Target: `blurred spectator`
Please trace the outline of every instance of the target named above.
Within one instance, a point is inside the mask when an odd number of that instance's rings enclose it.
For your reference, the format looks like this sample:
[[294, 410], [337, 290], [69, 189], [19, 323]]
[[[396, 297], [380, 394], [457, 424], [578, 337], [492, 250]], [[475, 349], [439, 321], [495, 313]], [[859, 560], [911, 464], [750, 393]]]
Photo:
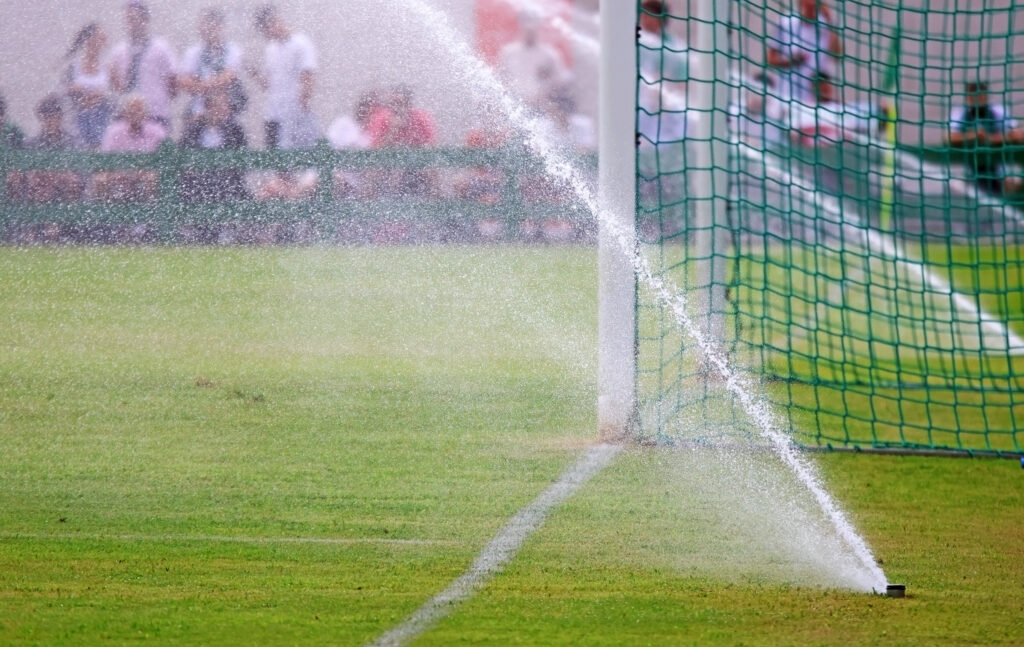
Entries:
[[150, 120], [156, 121], [169, 131], [171, 103], [177, 91], [177, 76], [175, 52], [165, 39], [150, 36], [150, 9], [143, 0], [131, 0], [124, 6], [128, 40], [117, 44], [111, 52], [110, 70], [112, 86], [115, 91], [123, 95], [140, 94], [145, 99]]
[[[182, 138], [181, 145], [186, 148], [210, 150], [236, 150], [246, 147], [246, 139], [243, 129], [235, 120], [230, 98], [226, 90], [206, 94], [204, 113], [189, 123]], [[247, 197], [244, 176], [242, 170], [229, 168], [204, 171], [187, 171], [182, 174], [182, 196], [186, 201], [237, 200]]]
[[[71, 202], [81, 199], [84, 189], [84, 181], [80, 174], [68, 171], [30, 171], [21, 176], [18, 182], [21, 186], [17, 192], [32, 202]], [[83, 149], [81, 141], [64, 127], [64, 115], [61, 97], [53, 93], [40, 101], [36, 108], [36, 114], [40, 122], [40, 134], [24, 142], [27, 150], [55, 152], [62, 151], [79, 151]]]
[[[1008, 176], [1003, 162], [1004, 154], [997, 149], [1007, 142], [1018, 142], [1024, 139], [1024, 133], [1017, 128], [1017, 124], [1003, 104], [990, 99], [987, 84], [983, 82], [967, 83], [965, 90], [964, 104], [956, 107], [952, 112], [949, 125], [948, 142], [955, 147], [969, 147], [968, 166], [978, 187], [994, 195], [1018, 193], [1021, 188], [1021, 178]], [[980, 148], [992, 148], [997, 150], [977, 150]]]
[[541, 123], [542, 131], [549, 136], [554, 144], [563, 146], [569, 149], [582, 152], [597, 150], [597, 135], [596, 126], [593, 119], [577, 111], [576, 104], [569, 87], [556, 88], [547, 99], [547, 103]]
[[[344, 114], [335, 119], [328, 130], [327, 138], [332, 147], [338, 150], [362, 150], [370, 147], [371, 140], [367, 130], [371, 116], [381, 104], [380, 92], [370, 91], [362, 95], [357, 103], [354, 117]], [[336, 170], [334, 174], [335, 194], [340, 197], [347, 197], [361, 195], [365, 192], [365, 174], [357, 171], [346, 171]]]
[[372, 146], [376, 148], [419, 148], [433, 146], [436, 142], [434, 119], [425, 109], [413, 107], [413, 92], [408, 86], [400, 85], [393, 87], [386, 98], [371, 114], [367, 128]]
[[[454, 193], [456, 197], [489, 205], [498, 205], [503, 197], [507, 181], [506, 173], [498, 166], [482, 165], [467, 168], [456, 177], [454, 184]], [[467, 148], [478, 150], [497, 149], [506, 145], [508, 138], [507, 127], [488, 115], [483, 122], [468, 132], [465, 143]], [[476, 235], [483, 240], [493, 240], [501, 236], [505, 231], [505, 219], [494, 217], [486, 217], [475, 221]]]
[[[374, 110], [369, 119], [367, 130], [373, 148], [424, 148], [436, 145], [436, 132], [433, 117], [424, 109], [414, 107], [412, 90], [403, 84], [393, 87], [384, 102]], [[426, 169], [404, 169], [378, 174], [375, 191], [379, 194], [404, 195], [422, 195], [432, 192], [436, 185], [436, 174]]]
[[370, 137], [367, 131], [370, 119], [378, 107], [382, 106], [382, 100], [378, 91], [373, 90], [365, 93], [361, 96], [357, 104], [354, 116], [344, 114], [335, 119], [328, 130], [327, 138], [334, 149], [366, 149], [370, 147], [371, 143]]
[[206, 109], [202, 115], [190, 123], [183, 136], [181, 143], [183, 147], [212, 150], [237, 149], [244, 148], [247, 144], [244, 131], [235, 118], [229, 94], [225, 91], [208, 93], [206, 100]]
[[[255, 27], [267, 41], [262, 69], [251, 68], [250, 72], [266, 92], [264, 113], [265, 123], [265, 146], [269, 149], [301, 149], [314, 147], [319, 136], [318, 128], [311, 109], [317, 63], [316, 51], [311, 40], [304, 34], [293, 31], [282, 18], [276, 6], [264, 5], [255, 13]], [[281, 172], [259, 177], [253, 192], [259, 199], [301, 199], [313, 196], [318, 182], [317, 170], [312, 168], [293, 172]]]
[[669, 9], [663, 0], [643, 0], [640, 18], [639, 58], [640, 76], [638, 124], [643, 140], [650, 144], [674, 143], [685, 138], [687, 129], [686, 90], [689, 77], [689, 51], [687, 43], [665, 27]]
[[538, 110], [542, 109], [545, 99], [554, 88], [567, 82], [568, 78], [568, 71], [558, 50], [540, 40], [540, 18], [535, 12], [524, 11], [519, 14], [521, 40], [504, 45], [499, 55], [499, 69], [505, 80], [526, 104]]
[[317, 65], [316, 52], [311, 40], [304, 34], [293, 32], [281, 17], [277, 8], [267, 4], [256, 11], [255, 23], [259, 32], [267, 41], [262, 70], [254, 69], [250, 70], [266, 93], [265, 118], [265, 133], [266, 147], [271, 149], [280, 148], [288, 149], [313, 147], [318, 137], [316, 125], [310, 109]]
[[[548, 98], [545, 113], [540, 122], [540, 132], [552, 144], [566, 150], [580, 153], [597, 150], [596, 127], [592, 119], [577, 112], [575, 102], [568, 87], [554, 89]], [[520, 190], [525, 202], [565, 203], [572, 200], [572, 193], [566, 182], [549, 175], [532, 175], [521, 178]], [[576, 237], [577, 229], [573, 221], [565, 218], [549, 218], [536, 223], [530, 220], [524, 221], [524, 232], [529, 236], [539, 236], [548, 242], [566, 242]]]
[[0, 147], [8, 149], [17, 149], [22, 147], [24, 143], [24, 133], [16, 124], [7, 120], [7, 106], [6, 99], [0, 94]]
[[[100, 151], [108, 153], [154, 153], [167, 137], [167, 131], [164, 126], [150, 118], [146, 101], [142, 95], [132, 95], [125, 100], [119, 119], [110, 124], [104, 136]], [[158, 176], [157, 171], [141, 169], [107, 171], [97, 175], [95, 181], [96, 197], [103, 200], [146, 201], [153, 200], [156, 195]]]
[[106, 36], [99, 24], [94, 22], [87, 25], [77, 33], [67, 54], [66, 88], [75, 116], [79, 136], [85, 146], [92, 151], [98, 148], [112, 115], [111, 84], [109, 70], [105, 68], [103, 58], [107, 42]]
[[25, 147], [30, 150], [61, 151], [82, 150], [82, 141], [64, 127], [64, 115], [63, 104], [60, 96], [56, 94], [50, 94], [40, 101], [36, 108], [36, 114], [40, 122], [40, 130], [38, 135], [25, 141]]
[[146, 99], [141, 95], [132, 95], [125, 100], [118, 120], [114, 121], [107, 129], [101, 145], [101, 152], [144, 153], [155, 152], [167, 137], [167, 129], [152, 119]]
[[[0, 154], [6, 151], [19, 149], [24, 145], [24, 134], [18, 126], [7, 120], [7, 106], [5, 98], [0, 94]], [[27, 192], [25, 174], [18, 172], [10, 172], [4, 179], [4, 197], [9, 201], [23, 201]]]
[[838, 57], [842, 55], [842, 45], [837, 27], [828, 8], [819, 0], [797, 0], [797, 12], [783, 17], [775, 27], [773, 35], [768, 39], [766, 62], [775, 69], [778, 78], [775, 87], [780, 101], [785, 102], [794, 101], [814, 105], [820, 96], [831, 102], [837, 99], [834, 87], [838, 69]]
[[[688, 118], [686, 90], [689, 77], [690, 53], [686, 42], [674, 34], [667, 23], [671, 8], [664, 0], [643, 0], [640, 18], [638, 111], [637, 118], [639, 145], [637, 156], [639, 200], [642, 212], [657, 215], [654, 221], [658, 229], [657, 236], [671, 237], [683, 230], [685, 222], [686, 167]], [[676, 26], [686, 22], [675, 20]]]
[[[552, 144], [573, 152], [581, 153], [597, 149], [597, 134], [593, 119], [575, 112], [575, 103], [567, 87], [554, 89], [548, 98], [544, 117], [540, 121], [540, 133]], [[572, 200], [571, 191], [565, 181], [550, 175], [527, 175], [520, 178], [519, 187], [523, 200], [528, 203], [564, 203]], [[572, 221], [562, 218], [549, 218], [539, 223], [528, 219], [523, 222], [524, 233], [530, 238], [537, 236], [549, 242], [563, 242], [571, 240], [577, 232]]]
[[804, 146], [830, 145], [852, 136], [872, 134], [884, 125], [884, 111], [881, 107], [870, 102], [857, 102], [846, 104], [834, 100], [834, 95], [829, 94], [831, 86], [819, 84], [819, 92], [816, 106], [809, 106], [796, 101], [788, 106], [789, 112], [790, 138], [794, 143]]
[[[486, 204], [498, 204], [501, 200], [505, 182], [505, 174], [499, 169], [488, 166], [477, 166], [466, 169], [455, 181], [455, 195], [461, 199], [472, 200]], [[466, 148], [475, 150], [498, 149], [506, 143], [507, 133], [490, 119], [487, 122], [469, 131], [466, 138]]]
[[186, 111], [186, 129], [190, 122], [201, 117], [206, 109], [207, 98], [214, 93], [226, 93], [232, 113], [236, 115], [242, 112], [246, 106], [248, 99], [240, 78], [243, 61], [243, 52], [238, 44], [225, 41], [224, 30], [225, 16], [221, 9], [206, 9], [199, 20], [200, 43], [189, 48], [183, 57], [178, 87], [191, 95]]

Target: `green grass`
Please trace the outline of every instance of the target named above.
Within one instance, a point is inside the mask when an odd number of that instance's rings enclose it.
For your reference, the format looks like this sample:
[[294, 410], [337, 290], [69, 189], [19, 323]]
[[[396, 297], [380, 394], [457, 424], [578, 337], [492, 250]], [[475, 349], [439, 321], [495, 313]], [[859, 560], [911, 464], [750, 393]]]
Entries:
[[[453, 248], [401, 249], [0, 249], [0, 529], [0, 644], [363, 644], [391, 628], [457, 577], [506, 520], [555, 480], [595, 436], [596, 256], [591, 249]], [[818, 457], [831, 486], [883, 560], [891, 580], [908, 583], [911, 597], [901, 601], [821, 588], [822, 574], [757, 539], [776, 516], [748, 503], [758, 492], [712, 487], [746, 464], [702, 454], [630, 449], [554, 515], [502, 574], [417, 642], [427, 644], [849, 644], [1013, 644], [1023, 635], [1024, 475], [1011, 462], [840, 456]]]
[[[845, 501], [884, 561], [891, 580], [908, 584], [909, 598], [900, 600], [781, 585], [785, 564], [772, 564], [769, 556], [752, 549], [757, 534], [737, 515], [713, 506], [728, 502], [726, 495], [715, 495], [701, 478], [720, 468], [709, 467], [701, 456], [651, 456], [652, 452], [636, 452], [603, 474], [538, 535], [509, 571], [422, 643], [441, 646], [468, 636], [495, 644], [675, 645], [680, 644], [1014, 644], [1024, 633], [1024, 618], [1019, 593], [1024, 577], [1020, 564], [1024, 553], [1021, 473], [1012, 463], [942, 459], [831, 456], [822, 462], [836, 493]], [[525, 619], [517, 628], [508, 627], [509, 617]]]
[[[923, 263], [897, 263], [866, 255], [866, 251], [835, 253], [824, 247], [781, 244], [739, 262], [735, 298], [738, 351], [755, 373], [788, 383], [766, 388], [772, 402], [789, 410], [792, 424], [802, 430], [811, 444], [861, 445], [898, 444], [923, 448], [1024, 452], [1024, 435], [1020, 434], [1024, 403], [1018, 394], [1024, 383], [1024, 355], [1007, 353], [1005, 333], [1024, 334], [1020, 312], [1024, 295], [1024, 258], [1020, 247], [980, 240], [977, 245], [926, 247], [908, 250], [908, 257]], [[915, 268], [949, 284], [963, 299], [957, 308], [937, 285], [926, 285]], [[981, 326], [971, 309], [976, 303], [1006, 328]]]

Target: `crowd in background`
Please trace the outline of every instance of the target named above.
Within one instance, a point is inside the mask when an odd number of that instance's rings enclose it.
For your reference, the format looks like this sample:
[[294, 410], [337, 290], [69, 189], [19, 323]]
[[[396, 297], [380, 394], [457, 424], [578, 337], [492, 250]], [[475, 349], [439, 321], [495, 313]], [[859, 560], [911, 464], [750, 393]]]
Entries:
[[[44, 96], [36, 106], [37, 134], [29, 138], [7, 118], [5, 104], [0, 96], [0, 146], [38, 151], [152, 153], [169, 144], [189, 149], [234, 150], [258, 146], [284, 150], [309, 149], [324, 141], [336, 149], [426, 148], [438, 145], [434, 115], [419, 104], [410, 86], [398, 85], [370, 89], [361, 96], [353, 112], [344, 111], [324, 128], [310, 107], [317, 81], [318, 54], [311, 38], [291, 27], [279, 8], [268, 4], [255, 10], [251, 24], [266, 42], [261, 57], [248, 57], [239, 45], [226, 38], [224, 12], [208, 8], [198, 19], [198, 40], [179, 56], [168, 40], [151, 32], [151, 7], [142, 0], [131, 0], [124, 5], [125, 38], [111, 45], [105, 28], [93, 22], [76, 32], [66, 53], [61, 91]], [[572, 76], [556, 50], [540, 40], [538, 19], [523, 15], [520, 38], [503, 49], [498, 73], [538, 116], [542, 130], [553, 142], [580, 150], [596, 150], [594, 121], [578, 113], [573, 99]], [[111, 201], [152, 201], [158, 192], [158, 173], [151, 168], [135, 168], [90, 174], [49, 170], [13, 172], [6, 179], [7, 200], [39, 203], [84, 200]], [[485, 202], [496, 200], [502, 188], [498, 169], [466, 169], [444, 183], [436, 170], [383, 169], [336, 172], [334, 191], [343, 196], [364, 197], [448, 194]], [[185, 172], [179, 184], [183, 200], [262, 199], [300, 199], [314, 194], [319, 179], [317, 169], [282, 172], [223, 169]], [[497, 147], [509, 142], [506, 126], [496, 122], [471, 130], [463, 145], [472, 148]], [[246, 132], [238, 117], [250, 108], [262, 110], [262, 133]], [[540, 199], [553, 195], [539, 178], [523, 191]], [[262, 89], [262, 106], [253, 106], [246, 88], [253, 82]], [[172, 111], [184, 103], [181, 119]]]

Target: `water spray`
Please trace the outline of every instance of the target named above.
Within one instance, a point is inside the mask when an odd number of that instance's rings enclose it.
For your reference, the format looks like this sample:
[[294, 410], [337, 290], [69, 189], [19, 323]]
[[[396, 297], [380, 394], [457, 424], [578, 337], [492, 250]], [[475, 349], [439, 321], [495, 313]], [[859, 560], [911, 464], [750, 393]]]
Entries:
[[[889, 592], [886, 577], [875, 561], [870, 549], [854, 528], [836, 502], [824, 488], [816, 471], [777, 422], [767, 403], [756, 396], [757, 388], [730, 368], [725, 351], [699, 327], [689, 314], [686, 295], [655, 273], [646, 258], [633, 248], [627, 229], [614, 214], [604, 213], [578, 169], [560, 154], [554, 145], [545, 139], [537, 119], [531, 116], [520, 102], [510, 96], [491, 69], [475, 55], [450, 24], [447, 15], [420, 0], [402, 0], [407, 9], [423, 18], [420, 24], [435, 31], [435, 37], [444, 41], [461, 66], [463, 78], [487, 89], [498, 102], [498, 106], [509, 119], [523, 128], [527, 145], [540, 157], [547, 172], [573, 190], [578, 200], [605, 227], [633, 269], [636, 276], [654, 295], [659, 303], [670, 312], [697, 349], [711, 372], [719, 376], [723, 384], [757, 426], [760, 434], [811, 495], [843, 543], [857, 559], [867, 578], [861, 585], [874, 593]], [[901, 585], [893, 585], [893, 598]]]

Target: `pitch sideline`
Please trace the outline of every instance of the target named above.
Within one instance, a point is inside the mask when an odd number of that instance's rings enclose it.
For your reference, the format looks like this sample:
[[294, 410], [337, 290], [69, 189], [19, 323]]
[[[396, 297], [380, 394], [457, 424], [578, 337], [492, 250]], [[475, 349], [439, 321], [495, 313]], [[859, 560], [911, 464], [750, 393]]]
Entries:
[[587, 482], [609, 464], [623, 447], [618, 445], [601, 444], [590, 448], [550, 486], [529, 504], [517, 512], [482, 550], [469, 568], [440, 593], [429, 600], [403, 622], [371, 642], [367, 647], [398, 647], [408, 643], [422, 634], [447, 615], [460, 603], [470, 598], [491, 578], [502, 571], [514, 557], [530, 535], [541, 527], [551, 511], [566, 501]]

